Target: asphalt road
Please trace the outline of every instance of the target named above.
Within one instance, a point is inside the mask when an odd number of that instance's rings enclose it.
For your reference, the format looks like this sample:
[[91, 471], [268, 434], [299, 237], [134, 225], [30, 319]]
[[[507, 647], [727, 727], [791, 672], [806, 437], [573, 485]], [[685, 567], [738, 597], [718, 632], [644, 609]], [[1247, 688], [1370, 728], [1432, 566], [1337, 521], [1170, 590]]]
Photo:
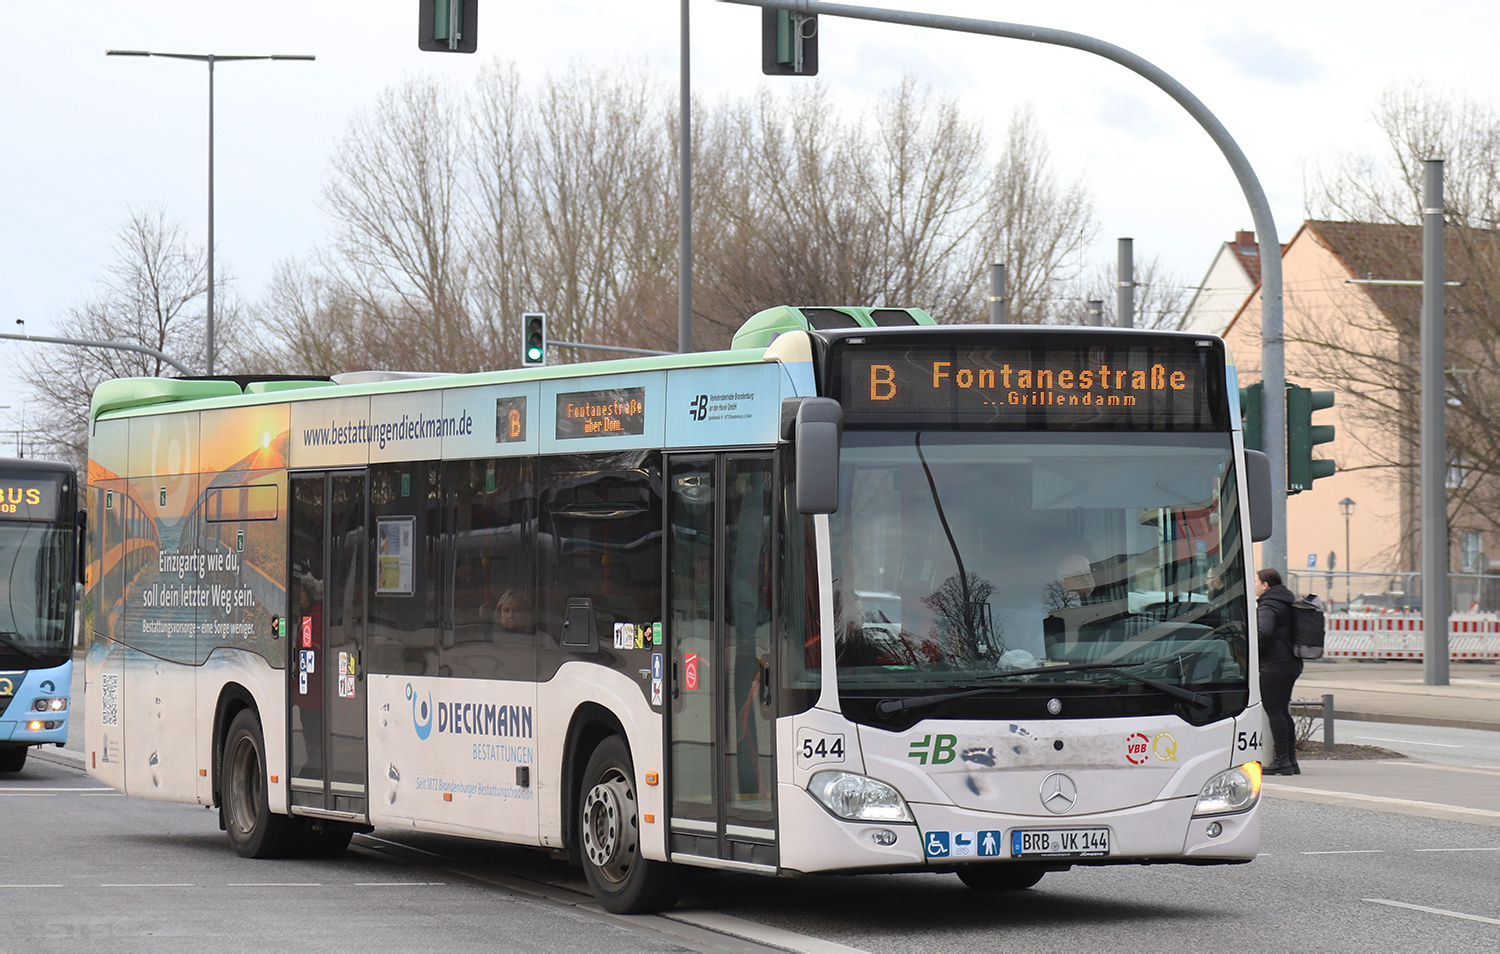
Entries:
[[359, 837], [346, 857], [330, 861], [250, 861], [233, 855], [210, 810], [130, 799], [102, 788], [73, 767], [33, 758], [24, 772], [0, 782], [0, 831], [10, 863], [0, 881], [0, 908], [7, 913], [0, 950], [245, 950], [249, 949], [607, 951], [701, 950], [918, 951], [1143, 949], [1157, 951], [1219, 950], [1250, 945], [1257, 949], [1500, 951], [1500, 826], [1269, 795], [1264, 806], [1264, 853], [1253, 864], [1229, 867], [1079, 868], [1049, 875], [1032, 891], [1008, 895], [976, 894], [950, 875], [856, 876], [790, 880], [716, 874], [694, 877], [681, 906], [665, 916], [622, 918], [605, 914], [588, 900], [574, 871], [540, 853], [471, 840], [385, 831]]

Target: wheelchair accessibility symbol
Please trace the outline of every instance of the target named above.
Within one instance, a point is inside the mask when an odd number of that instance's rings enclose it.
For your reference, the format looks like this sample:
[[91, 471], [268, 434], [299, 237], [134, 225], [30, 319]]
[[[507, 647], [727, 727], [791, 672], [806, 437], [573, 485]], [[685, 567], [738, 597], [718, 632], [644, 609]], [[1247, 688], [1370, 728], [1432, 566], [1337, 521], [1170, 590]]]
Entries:
[[951, 853], [950, 831], [928, 831], [925, 841], [925, 852], [928, 858], [943, 858], [950, 857]]

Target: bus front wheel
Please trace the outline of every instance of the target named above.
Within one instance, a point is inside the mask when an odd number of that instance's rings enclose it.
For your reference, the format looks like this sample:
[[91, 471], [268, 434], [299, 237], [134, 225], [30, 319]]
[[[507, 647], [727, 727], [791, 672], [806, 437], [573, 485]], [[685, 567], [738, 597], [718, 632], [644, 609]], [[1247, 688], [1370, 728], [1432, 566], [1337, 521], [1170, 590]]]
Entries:
[[633, 768], [627, 746], [619, 736], [611, 736], [599, 744], [588, 761], [581, 788], [579, 823], [584, 871], [591, 890], [605, 910], [619, 914], [659, 911], [675, 904], [679, 888], [678, 873], [669, 863], [643, 859], [640, 846], [639, 815]]
[[225, 744], [222, 759], [221, 798], [224, 826], [235, 849], [242, 857], [273, 858], [287, 856], [293, 847], [298, 827], [292, 818], [270, 812], [269, 806], [264, 741], [260, 722], [253, 710], [245, 709], [238, 713], [232, 722]]
[[28, 747], [23, 745], [0, 747], [0, 772], [20, 772], [24, 767], [28, 753]]
[[988, 864], [975, 864], [960, 868], [957, 872], [962, 882], [971, 889], [983, 891], [1018, 891], [1028, 889], [1036, 885], [1046, 872], [1046, 868], [1031, 865], [992, 863]]

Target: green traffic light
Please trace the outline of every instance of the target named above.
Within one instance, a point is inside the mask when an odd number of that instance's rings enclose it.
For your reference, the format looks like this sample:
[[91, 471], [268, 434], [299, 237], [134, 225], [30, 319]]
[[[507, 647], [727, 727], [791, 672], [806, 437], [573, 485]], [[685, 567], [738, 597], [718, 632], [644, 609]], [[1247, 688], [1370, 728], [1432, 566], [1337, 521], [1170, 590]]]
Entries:
[[1289, 384], [1286, 391], [1287, 446], [1287, 493], [1295, 493], [1310, 489], [1316, 479], [1331, 476], [1336, 470], [1335, 461], [1312, 458], [1313, 448], [1318, 444], [1330, 442], [1335, 438], [1336, 428], [1332, 425], [1314, 425], [1311, 421], [1313, 412], [1334, 406], [1335, 394], [1331, 391], [1317, 391]]

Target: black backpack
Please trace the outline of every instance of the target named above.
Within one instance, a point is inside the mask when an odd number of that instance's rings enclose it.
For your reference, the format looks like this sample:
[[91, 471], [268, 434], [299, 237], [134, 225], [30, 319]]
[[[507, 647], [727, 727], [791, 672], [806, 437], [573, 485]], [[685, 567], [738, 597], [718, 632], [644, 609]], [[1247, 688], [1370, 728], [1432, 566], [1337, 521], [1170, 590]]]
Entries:
[[1298, 598], [1293, 602], [1290, 625], [1293, 654], [1300, 659], [1319, 659], [1324, 653], [1325, 625], [1325, 614], [1323, 606], [1316, 595], [1310, 594]]

